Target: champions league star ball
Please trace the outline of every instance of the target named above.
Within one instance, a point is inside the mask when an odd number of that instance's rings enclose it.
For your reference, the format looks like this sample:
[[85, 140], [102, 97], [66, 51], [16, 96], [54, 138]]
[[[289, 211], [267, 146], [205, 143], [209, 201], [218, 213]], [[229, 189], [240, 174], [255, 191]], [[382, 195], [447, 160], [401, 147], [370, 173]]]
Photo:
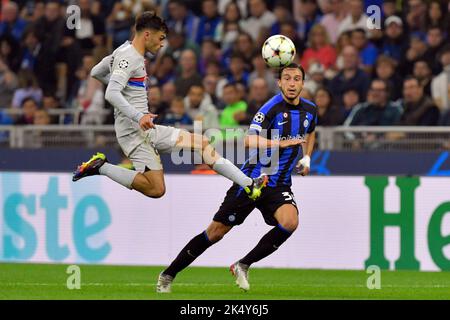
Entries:
[[264, 43], [262, 47], [262, 56], [268, 66], [274, 68], [280, 68], [290, 64], [293, 60], [296, 53], [296, 49], [294, 44], [291, 39], [283, 35], [275, 35], [268, 38]]

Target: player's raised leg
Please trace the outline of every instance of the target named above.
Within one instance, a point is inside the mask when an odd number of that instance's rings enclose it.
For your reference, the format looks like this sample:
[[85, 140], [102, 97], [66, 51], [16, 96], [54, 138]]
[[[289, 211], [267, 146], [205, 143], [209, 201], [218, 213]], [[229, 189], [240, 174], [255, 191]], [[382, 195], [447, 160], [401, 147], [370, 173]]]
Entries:
[[159, 198], [163, 196], [165, 192], [165, 186], [163, 173], [162, 169], [145, 171], [145, 166], [141, 172], [132, 170], [108, 163], [105, 155], [101, 153], [96, 153], [89, 161], [82, 164], [75, 170], [72, 180], [77, 181], [85, 177], [95, 175], [103, 175], [107, 177], [129, 189], [133, 189], [151, 198]]
[[254, 249], [253, 249], [244, 257], [230, 267], [230, 270], [236, 279], [236, 283], [242, 290], [249, 290], [250, 286], [248, 280], [248, 270], [250, 265], [266, 257], [276, 251], [293, 233], [297, 229], [298, 223], [298, 215], [297, 208], [290, 204], [284, 204], [276, 210], [274, 217], [278, 223], [274, 228], [264, 235]]
[[209, 142], [208, 138], [202, 135], [196, 134], [181, 130], [177, 141], [176, 146], [182, 148], [189, 148], [200, 153], [204, 162], [219, 174], [225, 177], [244, 188], [246, 192], [251, 199], [256, 200], [261, 194], [261, 190], [267, 185], [268, 179], [267, 175], [263, 174], [260, 177], [253, 179], [247, 176], [237, 167], [230, 161], [219, 154]]
[[157, 292], [162, 293], [171, 293], [171, 285], [177, 274], [188, 266], [209, 247], [222, 239], [225, 234], [231, 230], [232, 226], [228, 226], [213, 220], [206, 230], [191, 239], [189, 243], [183, 248], [175, 259], [168, 268], [163, 271], [159, 276], [157, 284]]

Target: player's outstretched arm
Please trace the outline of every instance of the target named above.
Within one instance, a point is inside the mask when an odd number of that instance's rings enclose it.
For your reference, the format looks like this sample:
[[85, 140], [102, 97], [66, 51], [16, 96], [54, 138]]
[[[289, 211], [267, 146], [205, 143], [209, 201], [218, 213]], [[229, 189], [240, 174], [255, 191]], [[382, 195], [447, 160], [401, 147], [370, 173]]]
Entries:
[[302, 139], [298, 139], [282, 140], [283, 141], [267, 139], [259, 135], [254, 134], [250, 134], [246, 136], [244, 141], [245, 147], [250, 148], [266, 149], [271, 148], [286, 148], [304, 144], [306, 140]]
[[299, 171], [300, 174], [304, 176], [309, 174], [310, 170], [310, 160], [315, 143], [315, 132], [311, 132], [313, 133], [307, 134], [306, 140], [306, 144], [302, 145], [303, 151], [303, 158], [299, 160], [298, 165], [297, 163], [296, 167]]
[[103, 58], [98, 64], [93, 67], [90, 73], [91, 77], [92, 77], [98, 80], [104, 84], [104, 85], [108, 85], [108, 83], [110, 79], [110, 66], [111, 56], [106, 56], [108, 57]]

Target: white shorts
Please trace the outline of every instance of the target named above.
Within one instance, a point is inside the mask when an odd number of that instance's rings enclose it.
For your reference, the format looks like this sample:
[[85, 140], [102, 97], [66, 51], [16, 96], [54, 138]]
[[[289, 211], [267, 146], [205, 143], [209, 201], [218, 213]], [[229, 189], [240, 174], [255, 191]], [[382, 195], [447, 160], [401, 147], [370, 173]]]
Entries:
[[181, 129], [167, 126], [155, 125], [155, 128], [145, 131], [139, 130], [124, 136], [118, 137], [118, 142], [126, 156], [131, 160], [136, 171], [143, 172], [150, 170], [162, 170], [163, 168], [159, 153], [171, 153], [175, 146], [180, 133]]

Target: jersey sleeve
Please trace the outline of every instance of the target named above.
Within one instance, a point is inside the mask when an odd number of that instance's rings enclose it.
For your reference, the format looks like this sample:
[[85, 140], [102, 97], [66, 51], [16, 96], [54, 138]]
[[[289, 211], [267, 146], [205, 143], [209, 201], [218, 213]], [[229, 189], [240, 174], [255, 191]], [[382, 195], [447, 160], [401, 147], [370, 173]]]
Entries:
[[133, 65], [136, 65], [134, 61], [130, 58], [124, 55], [117, 55], [114, 59], [111, 68], [111, 72], [110, 81], [114, 81], [120, 84], [123, 89], [126, 86], [129, 80], [132, 76], [134, 72]]
[[251, 123], [248, 132], [248, 134], [260, 135], [263, 130], [269, 130], [272, 122], [271, 115], [270, 111], [271, 107], [268, 107], [267, 104], [263, 106], [262, 106], [254, 116]]
[[316, 107], [311, 120], [310, 121], [311, 123], [307, 131], [308, 134], [314, 132], [317, 124], [318, 118], [317, 107]]

